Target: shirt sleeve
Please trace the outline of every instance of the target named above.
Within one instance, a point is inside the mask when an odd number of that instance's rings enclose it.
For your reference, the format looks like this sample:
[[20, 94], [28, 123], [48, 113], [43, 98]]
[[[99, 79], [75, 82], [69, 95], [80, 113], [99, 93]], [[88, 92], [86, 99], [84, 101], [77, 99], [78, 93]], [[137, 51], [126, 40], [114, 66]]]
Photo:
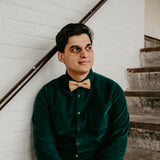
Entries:
[[38, 160], [62, 160], [58, 154], [55, 144], [54, 134], [53, 133], [53, 129], [51, 123], [49, 112], [49, 105], [47, 101], [47, 95], [45, 94], [44, 87], [38, 94], [35, 100], [33, 115], [32, 119], [33, 127], [33, 132], [34, 144], [36, 155]]
[[110, 121], [109, 130], [107, 136], [106, 143], [100, 152], [97, 159], [100, 160], [123, 160], [124, 156], [126, 151], [128, 138], [129, 120], [129, 115], [126, 100], [124, 93], [120, 86], [117, 84], [115, 84], [112, 89], [113, 89], [112, 96], [112, 106], [109, 112], [109, 117]]

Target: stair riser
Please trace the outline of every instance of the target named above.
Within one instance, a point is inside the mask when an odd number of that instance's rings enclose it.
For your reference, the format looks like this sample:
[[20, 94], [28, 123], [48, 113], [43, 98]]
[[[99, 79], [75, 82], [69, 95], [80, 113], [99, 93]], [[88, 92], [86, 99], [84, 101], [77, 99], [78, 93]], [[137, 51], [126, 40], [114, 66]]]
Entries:
[[140, 66], [143, 67], [159, 67], [160, 65], [160, 51], [157, 51], [153, 52], [149, 52], [145, 53], [145, 52], [140, 53]]
[[124, 160], [159, 160], [160, 158], [160, 154], [159, 152], [146, 150], [132, 147], [127, 147], [127, 150]]
[[155, 43], [155, 42], [145, 40], [144, 46], [146, 47], [144, 48], [156, 47], [160, 46], [160, 42]]
[[128, 146], [133, 147], [145, 149], [150, 150], [156, 151], [160, 151], [160, 131], [154, 131], [136, 128], [130, 128], [128, 142]]
[[155, 90], [160, 90], [160, 72], [151, 72], [135, 73], [127, 72], [128, 85], [127, 90], [153, 90], [157, 91]]
[[129, 113], [133, 115], [143, 115], [148, 116], [146, 115], [151, 116], [158, 116], [159, 118], [160, 112], [160, 96], [159, 98], [153, 97], [126, 97], [128, 106]]

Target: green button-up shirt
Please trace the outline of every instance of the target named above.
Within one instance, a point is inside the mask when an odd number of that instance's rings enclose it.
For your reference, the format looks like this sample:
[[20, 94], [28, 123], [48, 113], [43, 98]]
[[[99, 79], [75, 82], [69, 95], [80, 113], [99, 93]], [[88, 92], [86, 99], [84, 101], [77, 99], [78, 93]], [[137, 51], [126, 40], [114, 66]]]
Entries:
[[34, 107], [33, 118], [33, 128], [35, 149], [38, 160], [75, 160], [73, 159], [81, 160], [122, 160], [126, 151], [129, 122], [129, 116], [125, 96], [120, 86], [115, 82], [99, 74], [95, 73], [91, 70], [89, 74], [85, 79], [90, 79], [91, 83], [91, 88], [90, 90], [80, 87], [72, 92], [69, 89], [69, 81], [71, 78], [67, 73], [58, 78], [53, 80], [45, 85], [39, 92], [36, 98]]

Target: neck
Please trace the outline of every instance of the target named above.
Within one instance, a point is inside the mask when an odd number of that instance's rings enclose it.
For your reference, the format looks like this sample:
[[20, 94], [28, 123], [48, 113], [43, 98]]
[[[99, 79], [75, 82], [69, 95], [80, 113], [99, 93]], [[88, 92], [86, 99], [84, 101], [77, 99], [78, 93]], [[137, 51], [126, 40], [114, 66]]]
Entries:
[[84, 74], [73, 73], [75, 74], [68, 73], [71, 78], [76, 81], [79, 82], [86, 78], [89, 73], [89, 72], [84, 73], [86, 74], [82, 73]]

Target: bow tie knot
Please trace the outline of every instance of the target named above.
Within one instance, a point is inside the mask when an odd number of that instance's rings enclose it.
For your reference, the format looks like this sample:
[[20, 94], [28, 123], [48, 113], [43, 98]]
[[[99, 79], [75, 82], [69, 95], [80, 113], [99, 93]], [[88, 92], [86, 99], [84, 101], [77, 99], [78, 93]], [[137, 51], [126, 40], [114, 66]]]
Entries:
[[69, 81], [69, 85], [70, 91], [73, 91], [79, 87], [84, 87], [82, 88], [90, 89], [90, 80], [88, 79], [82, 82]]

